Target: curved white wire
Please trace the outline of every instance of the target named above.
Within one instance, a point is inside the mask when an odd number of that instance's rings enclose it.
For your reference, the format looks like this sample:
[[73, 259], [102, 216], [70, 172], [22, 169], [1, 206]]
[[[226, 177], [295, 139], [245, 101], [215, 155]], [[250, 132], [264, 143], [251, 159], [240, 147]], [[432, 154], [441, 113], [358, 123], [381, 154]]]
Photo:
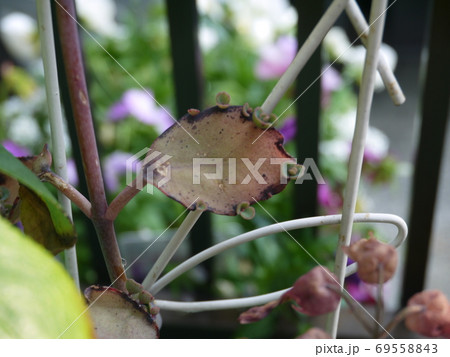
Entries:
[[[217, 244], [199, 253], [182, 263], [164, 276], [155, 283], [149, 291], [154, 295], [179, 276], [206, 260], [224, 251], [244, 243], [273, 234], [298, 229], [326, 225], [337, 224], [341, 223], [342, 215], [329, 215], [323, 216], [311, 217], [282, 222], [254, 230], [240, 235]], [[191, 302], [185, 302], [162, 300], [156, 300], [156, 305], [162, 309], [176, 311], [193, 312], [239, 308], [260, 305], [275, 300], [281, 296], [287, 289], [279, 291], [257, 296], [242, 298], [207, 301]], [[374, 213], [358, 213], [354, 215], [354, 223], [387, 223], [395, 225], [399, 231], [396, 236], [389, 244], [397, 248], [401, 245], [406, 238], [408, 229], [406, 223], [401, 217], [392, 214]], [[357, 267], [356, 262], [346, 268], [346, 277], [356, 272]]]

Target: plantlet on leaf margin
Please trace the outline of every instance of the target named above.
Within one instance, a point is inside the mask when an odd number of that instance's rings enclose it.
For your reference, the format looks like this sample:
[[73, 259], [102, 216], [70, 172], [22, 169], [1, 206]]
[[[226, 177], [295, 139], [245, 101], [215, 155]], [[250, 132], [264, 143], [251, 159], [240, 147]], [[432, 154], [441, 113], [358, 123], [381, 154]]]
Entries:
[[200, 113], [200, 110], [198, 109], [191, 108], [186, 111], [191, 115], [194, 116]]
[[241, 202], [237, 207], [236, 212], [243, 218], [247, 220], [251, 220], [255, 215], [255, 208], [251, 206], [250, 206], [249, 202]]
[[245, 103], [242, 108], [242, 114], [246, 117], [250, 117], [250, 116], [253, 111], [253, 110], [249, 105], [248, 103]]
[[230, 104], [231, 98], [229, 94], [225, 92], [219, 92], [216, 96], [216, 105], [221, 109], [226, 109], [228, 108]]

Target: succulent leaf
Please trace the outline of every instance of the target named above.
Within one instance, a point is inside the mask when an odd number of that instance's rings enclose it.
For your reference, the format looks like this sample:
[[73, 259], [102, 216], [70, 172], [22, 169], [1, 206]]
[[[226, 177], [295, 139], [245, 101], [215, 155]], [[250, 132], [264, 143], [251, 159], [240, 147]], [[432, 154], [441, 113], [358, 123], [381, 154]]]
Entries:
[[[174, 125], [167, 130], [153, 143], [147, 156], [148, 162], [143, 166], [144, 174], [148, 182], [158, 188], [164, 193], [190, 209], [200, 207], [212, 212], [225, 215], [235, 215], [239, 213], [237, 208], [240, 203], [245, 201], [252, 204], [256, 201], [265, 200], [282, 191], [286, 185], [286, 180], [282, 180], [282, 168], [279, 162], [294, 159], [284, 150], [282, 134], [273, 128], [264, 131], [256, 126], [252, 119], [243, 113], [243, 106], [230, 106], [224, 110], [216, 106], [205, 110], [194, 116], [187, 114], [180, 119], [178, 125]], [[200, 205], [191, 205], [196, 200], [200, 201]], [[161, 157], [170, 157], [162, 162]], [[251, 208], [247, 213], [251, 213]]]

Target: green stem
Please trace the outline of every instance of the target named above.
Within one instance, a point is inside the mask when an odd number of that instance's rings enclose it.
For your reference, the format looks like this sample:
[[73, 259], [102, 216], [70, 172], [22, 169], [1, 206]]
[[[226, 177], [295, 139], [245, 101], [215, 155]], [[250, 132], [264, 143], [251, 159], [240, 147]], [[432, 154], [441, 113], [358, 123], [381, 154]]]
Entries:
[[58, 191], [64, 195], [66, 199], [71, 201], [89, 218], [91, 218], [91, 204], [86, 197], [82, 195], [79, 191], [67, 182], [61, 177], [50, 171], [39, 175], [39, 178], [43, 181], [48, 182], [58, 189]]
[[91, 218], [97, 233], [110, 278], [114, 286], [124, 291], [125, 287], [126, 277], [122, 262], [112, 221], [105, 218], [108, 205], [107, 204], [96, 141], [87, 88], [84, 72], [83, 60], [77, 26], [75, 8], [73, 0], [58, 0], [55, 8], [62, 53], [75, 122], [76, 129], [85, 172], [89, 195], [92, 206], [91, 213]]
[[149, 291], [154, 283], [158, 278], [176, 251], [188, 234], [196, 222], [200, 217], [203, 211], [198, 210], [194, 210], [189, 212], [189, 213], [161, 254], [144, 280], [142, 284], [145, 290]]
[[[67, 168], [64, 135], [62, 112], [60, 98], [54, 42], [52, 18], [50, 0], [38, 0], [36, 2], [39, 27], [39, 31], [44, 68], [47, 100], [51, 130], [53, 159], [55, 170], [62, 180], [67, 180]], [[76, 250], [75, 246], [65, 251], [65, 265], [67, 270], [72, 277], [78, 289], [80, 289]], [[70, 200], [65, 196], [58, 192], [58, 200], [61, 205], [68, 216], [72, 219], [72, 212]]]

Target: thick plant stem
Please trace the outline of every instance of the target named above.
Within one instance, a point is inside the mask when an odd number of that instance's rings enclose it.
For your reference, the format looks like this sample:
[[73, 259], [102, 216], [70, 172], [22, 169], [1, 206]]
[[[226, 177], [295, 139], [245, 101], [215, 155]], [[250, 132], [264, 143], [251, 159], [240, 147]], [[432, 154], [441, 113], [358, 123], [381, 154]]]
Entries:
[[46, 172], [40, 175], [41, 180], [51, 183], [58, 191], [64, 195], [66, 199], [71, 201], [73, 203], [89, 218], [91, 218], [91, 204], [86, 197], [82, 195], [79, 191], [67, 182], [61, 177], [50, 171], [51, 172]]
[[201, 217], [202, 211], [198, 210], [194, 210], [189, 212], [189, 213], [161, 254], [144, 280], [142, 284], [145, 289], [151, 292], [151, 288], [154, 283], [158, 278], [176, 251], [188, 234], [197, 220]]
[[272, 112], [284, 94], [293, 83], [303, 67], [320, 44], [328, 31], [332, 26], [343, 11], [348, 1], [349, 0], [335, 0], [328, 8], [311, 33], [307, 40], [303, 44], [293, 61], [277, 83], [270, 94], [261, 107], [263, 112], [270, 113]]
[[[395, 105], [402, 105], [405, 101], [405, 97], [403, 92], [388, 63], [386, 58], [382, 52], [380, 51], [378, 63], [378, 71], [389, 94], [392, 100]], [[349, 0], [349, 1], [346, 7], [346, 12], [362, 43], [367, 49], [368, 43], [369, 26], [363, 14], [355, 0]]]
[[[382, 37], [385, 19], [384, 14], [388, 0], [374, 0], [371, 7], [370, 22], [373, 26], [370, 30], [361, 86], [359, 94], [355, 128], [350, 157], [349, 161], [348, 176], [345, 188], [342, 219], [339, 235], [338, 245], [335, 262], [335, 274], [338, 278], [338, 282], [342, 287], [345, 277], [345, 267], [347, 260], [347, 255], [343, 252], [342, 247], [350, 244], [355, 209], [360, 180], [366, 137], [369, 124], [370, 112], [373, 96], [376, 71], [378, 60], [378, 54]], [[329, 330], [330, 334], [334, 339], [336, 336], [340, 310], [340, 304], [331, 316]]]
[[[54, 167], [56, 172], [63, 180], [67, 180], [66, 146], [65, 148], [62, 112], [58, 80], [52, 20], [50, 0], [37, 0], [36, 4], [37, 10], [41, 48], [44, 68], [47, 100], [51, 131], [53, 158]], [[65, 250], [65, 267], [73, 279], [78, 289], [80, 288], [76, 250], [76, 246]], [[58, 191], [58, 200], [61, 205], [68, 216], [72, 220], [72, 212], [70, 200]]]
[[85, 171], [90, 201], [92, 205], [91, 217], [94, 224], [111, 281], [117, 289], [125, 290], [126, 277], [122, 262], [112, 221], [105, 218], [107, 204], [96, 141], [84, 71], [82, 53], [77, 28], [74, 0], [57, 0], [56, 15], [64, 64], [75, 121], [79, 143]]

